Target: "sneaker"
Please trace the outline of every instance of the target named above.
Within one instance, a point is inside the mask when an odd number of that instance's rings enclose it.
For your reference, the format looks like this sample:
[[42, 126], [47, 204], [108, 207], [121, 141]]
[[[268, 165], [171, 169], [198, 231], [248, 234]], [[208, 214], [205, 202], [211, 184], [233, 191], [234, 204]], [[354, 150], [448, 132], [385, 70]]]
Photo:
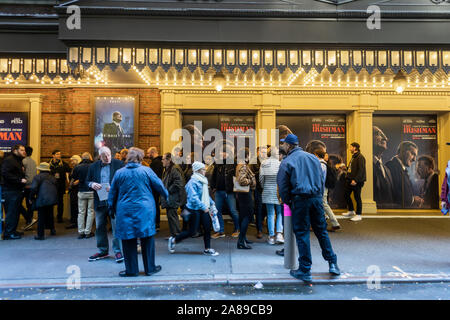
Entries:
[[32, 219], [32, 221], [26, 225], [23, 229], [25, 231], [31, 230], [32, 226], [37, 223], [38, 220], [36, 219]]
[[213, 256], [218, 256], [219, 254], [218, 252], [213, 249], [209, 248], [211, 249], [208, 249], [204, 250], [204, 254], [206, 255]]
[[267, 239], [268, 244], [273, 245], [275, 245], [275, 237], [273, 237], [269, 236], [268, 241]]
[[170, 237], [168, 243], [168, 249], [170, 253], [174, 253], [175, 251], [175, 239], [174, 237]]
[[276, 243], [279, 244], [284, 244], [284, 238], [282, 233], [277, 233], [276, 238]]
[[342, 216], [347, 217], [349, 218], [354, 216], [356, 215], [355, 211], [349, 211], [347, 212], [342, 214]]
[[215, 239], [225, 237], [225, 234], [222, 232], [218, 232], [214, 234], [210, 237], [213, 239]]
[[83, 239], [87, 236], [84, 234], [79, 234], [77, 238], [78, 239]]
[[123, 257], [122, 253], [119, 252], [115, 254], [115, 257], [116, 263], [120, 263], [124, 261], [124, 257]]
[[292, 270], [290, 271], [290, 275], [297, 279], [301, 280], [306, 283], [309, 284], [312, 282], [312, 277], [310, 272], [303, 272], [299, 269], [297, 270]]
[[102, 259], [107, 258], [109, 257], [108, 253], [97, 253], [92, 256], [90, 256], [88, 260], [90, 261], [94, 261]]
[[234, 238], [235, 238], [239, 237], [240, 232], [238, 231], [234, 231], [231, 236]]
[[362, 219], [361, 215], [355, 215], [354, 217], [349, 220], [356, 222], [354, 221], [361, 221]]

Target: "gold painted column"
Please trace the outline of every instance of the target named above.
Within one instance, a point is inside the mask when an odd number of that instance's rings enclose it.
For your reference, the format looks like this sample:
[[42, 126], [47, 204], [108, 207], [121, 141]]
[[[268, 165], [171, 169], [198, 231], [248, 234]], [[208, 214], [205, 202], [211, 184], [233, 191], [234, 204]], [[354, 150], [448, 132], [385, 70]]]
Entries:
[[174, 92], [167, 91], [169, 92], [161, 92], [161, 147], [162, 153], [171, 152], [172, 150], [179, 141], [172, 141], [172, 135], [176, 129], [180, 129], [181, 127], [179, 111], [176, 106], [175, 102], [176, 96]]
[[[373, 199], [373, 129], [372, 131], [373, 123], [373, 114], [376, 102], [376, 97], [369, 95], [360, 95], [360, 104], [354, 112], [349, 116], [348, 123], [348, 146], [353, 142], [358, 142], [360, 145], [362, 154], [366, 160], [366, 181], [362, 190], [361, 194], [363, 210], [363, 214], [372, 214], [377, 213], [376, 204]], [[348, 151], [347, 160], [348, 164], [351, 155]]]
[[257, 116], [257, 130], [258, 128], [257, 137], [258, 137], [257, 146], [260, 146], [268, 144], [272, 145], [276, 145], [277, 141], [276, 142], [277, 137], [274, 130], [276, 129], [276, 108], [275, 101], [276, 97], [270, 93], [263, 93], [261, 99], [262, 97], [262, 103]]
[[29, 95], [30, 103], [30, 120], [29, 144], [33, 149], [33, 153], [31, 158], [38, 164], [40, 163], [41, 139], [41, 114], [42, 98], [40, 94], [33, 94]]

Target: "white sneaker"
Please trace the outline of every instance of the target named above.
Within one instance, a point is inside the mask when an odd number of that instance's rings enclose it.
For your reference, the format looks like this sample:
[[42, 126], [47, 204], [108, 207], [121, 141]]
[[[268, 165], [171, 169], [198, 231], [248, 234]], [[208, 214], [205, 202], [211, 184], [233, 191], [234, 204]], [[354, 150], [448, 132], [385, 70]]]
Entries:
[[268, 241], [267, 239], [268, 244], [273, 245], [275, 245], [275, 237], [273, 237], [269, 236]]
[[355, 211], [349, 211], [343, 214], [342, 215], [342, 216], [346, 217], [350, 217], [349, 218], [354, 216], [356, 215]]
[[284, 244], [284, 238], [282, 233], [277, 233], [276, 238], [276, 243], [279, 244]]
[[354, 217], [349, 220], [356, 222], [354, 221], [361, 221], [362, 220], [362, 216], [360, 215], [355, 215]]
[[218, 252], [213, 249], [209, 248], [211, 249], [208, 249], [204, 250], [204, 254], [206, 255], [213, 256], [218, 256], [219, 254]]
[[170, 237], [168, 241], [168, 249], [170, 253], [174, 253], [175, 251], [175, 239], [174, 237]]

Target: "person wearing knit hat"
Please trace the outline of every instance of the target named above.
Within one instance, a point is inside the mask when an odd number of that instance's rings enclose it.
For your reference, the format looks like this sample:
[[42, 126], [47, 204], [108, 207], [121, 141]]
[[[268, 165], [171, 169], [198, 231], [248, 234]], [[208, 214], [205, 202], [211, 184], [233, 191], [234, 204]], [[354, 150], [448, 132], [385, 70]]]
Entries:
[[176, 236], [169, 238], [168, 247], [170, 253], [175, 253], [175, 244], [180, 242], [194, 235], [201, 222], [204, 232], [203, 236], [205, 248], [203, 254], [211, 256], [216, 256], [220, 254], [210, 247], [211, 237], [210, 231], [211, 229], [211, 221], [210, 212], [216, 212], [215, 204], [209, 195], [208, 182], [207, 178], [205, 176], [206, 171], [205, 166], [203, 163], [196, 161], [192, 164], [193, 175], [185, 187], [187, 198], [185, 209], [191, 212], [189, 219], [189, 228]]
[[30, 200], [33, 204], [33, 206], [38, 212], [37, 233], [36, 240], [45, 240], [45, 228], [51, 229], [51, 236], [56, 234], [54, 225], [53, 206], [57, 204], [57, 179], [49, 172], [51, 171], [50, 164], [46, 162], [42, 162], [37, 168], [39, 174], [34, 177], [30, 189]]

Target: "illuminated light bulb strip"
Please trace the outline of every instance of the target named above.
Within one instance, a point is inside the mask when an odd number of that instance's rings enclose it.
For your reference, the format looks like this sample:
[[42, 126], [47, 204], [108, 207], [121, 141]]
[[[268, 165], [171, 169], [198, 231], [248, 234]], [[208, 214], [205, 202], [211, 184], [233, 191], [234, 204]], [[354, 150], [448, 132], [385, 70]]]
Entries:
[[296, 73], [292, 74], [288, 79], [287, 82], [287, 86], [290, 86], [300, 75], [301, 73], [302, 75], [303, 69], [301, 68], [299, 68]]
[[142, 72], [137, 69], [136, 66], [131, 67], [133, 68], [133, 69], [147, 85], [150, 86], [150, 79]]
[[316, 85], [312, 82], [316, 79], [315, 78], [320, 74], [314, 69], [313, 69], [305, 76], [304, 81], [304, 86], [311, 84], [311, 86], [312, 86]]

